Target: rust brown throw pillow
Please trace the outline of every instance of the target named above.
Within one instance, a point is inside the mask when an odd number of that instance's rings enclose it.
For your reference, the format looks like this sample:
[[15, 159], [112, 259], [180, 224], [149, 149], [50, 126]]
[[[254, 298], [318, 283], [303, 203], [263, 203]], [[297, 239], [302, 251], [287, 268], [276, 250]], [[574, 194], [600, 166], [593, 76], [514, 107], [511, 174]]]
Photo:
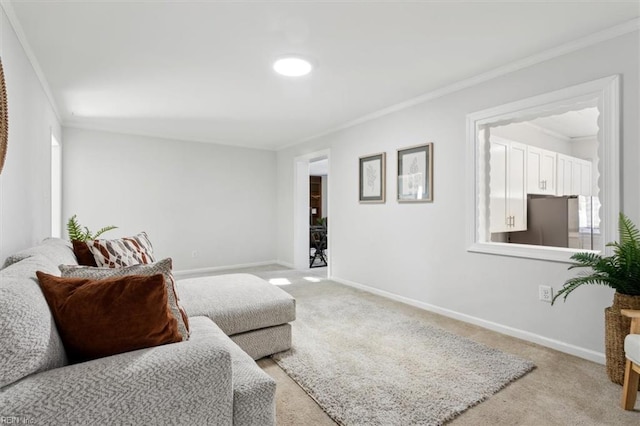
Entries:
[[73, 250], [78, 262], [79, 265], [97, 267], [97, 265], [94, 256], [85, 241], [72, 240]]
[[172, 271], [172, 261], [170, 257], [157, 262], [149, 264], [141, 264], [118, 268], [100, 267], [93, 267], [73, 265], [58, 265], [63, 277], [87, 278], [95, 280], [121, 276], [135, 275], [148, 276], [159, 274], [163, 274], [167, 291], [169, 309], [178, 322], [178, 331], [182, 336], [183, 340], [188, 340], [189, 336], [189, 324], [187, 315], [180, 303]]
[[177, 322], [169, 310], [167, 304], [167, 291], [162, 274], [147, 276], [127, 276], [96, 280], [81, 278], [63, 278], [37, 271], [37, 275], [40, 285], [51, 310], [69, 358], [73, 362], [79, 362], [143, 348], [182, 341], [177, 328]]

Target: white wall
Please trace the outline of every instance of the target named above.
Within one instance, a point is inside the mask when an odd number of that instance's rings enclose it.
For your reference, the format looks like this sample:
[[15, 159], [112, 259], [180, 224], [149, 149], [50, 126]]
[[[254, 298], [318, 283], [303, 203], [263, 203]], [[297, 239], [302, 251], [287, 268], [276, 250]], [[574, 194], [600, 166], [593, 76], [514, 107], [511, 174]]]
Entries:
[[[636, 32], [549, 60], [486, 82], [279, 152], [278, 157], [279, 236], [278, 257], [291, 264], [293, 257], [292, 205], [293, 157], [325, 149], [330, 149], [331, 260], [333, 278], [390, 293], [443, 312], [526, 337], [601, 360], [604, 340], [603, 309], [611, 304], [612, 293], [609, 289], [595, 286], [579, 289], [566, 302], [554, 306], [538, 301], [538, 284], [552, 285], [557, 290], [570, 275], [565, 264], [467, 252], [466, 243], [467, 210], [475, 207], [465, 196], [469, 171], [464, 170], [467, 156], [465, 118], [470, 113], [615, 74], [622, 74], [622, 152], [623, 210], [640, 224], [639, 125], [638, 119], [639, 69], [638, 62], [639, 38]], [[400, 204], [395, 201], [396, 149], [430, 141], [434, 141], [434, 202], [425, 204]], [[358, 204], [358, 156], [387, 151], [387, 203], [380, 205]]]
[[[120, 228], [105, 234], [105, 238], [136, 234], [143, 230], [147, 232], [159, 258], [172, 257], [175, 270], [188, 270], [275, 261], [276, 217], [276, 153], [268, 151], [84, 130], [64, 127], [63, 134], [65, 141], [63, 153], [63, 217], [65, 221], [73, 214], [78, 214], [79, 221], [93, 230], [109, 224]], [[197, 257], [192, 257], [192, 251], [197, 251]]]
[[0, 178], [0, 263], [10, 254], [34, 244], [51, 234], [50, 179], [51, 132], [60, 140], [60, 125], [53, 109], [3, 9], [0, 7], [0, 49], [5, 77], [8, 101], [9, 131], [8, 151], [4, 168]]
[[571, 147], [572, 149], [569, 155], [587, 160], [593, 161], [597, 158], [598, 154], [598, 142], [597, 137], [589, 137], [573, 141]]

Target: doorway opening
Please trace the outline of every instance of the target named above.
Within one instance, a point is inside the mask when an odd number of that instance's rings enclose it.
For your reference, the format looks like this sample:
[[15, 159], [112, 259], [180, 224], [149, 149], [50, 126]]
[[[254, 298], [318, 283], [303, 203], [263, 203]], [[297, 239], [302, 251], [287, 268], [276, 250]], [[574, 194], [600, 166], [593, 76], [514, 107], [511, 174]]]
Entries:
[[328, 266], [328, 219], [327, 213], [328, 187], [328, 159], [324, 158], [309, 162], [309, 192], [310, 240], [309, 267], [312, 268]]
[[[296, 269], [309, 269], [314, 251], [312, 249], [311, 226], [321, 226], [325, 223], [328, 231], [328, 224], [330, 213], [330, 188], [329, 175], [330, 163], [329, 150], [324, 150], [294, 158], [294, 221], [293, 244], [293, 264]], [[327, 275], [330, 276], [331, 266], [330, 257], [331, 241], [327, 231], [324, 255], [327, 265]], [[318, 188], [314, 190], [314, 203], [312, 207], [312, 192], [311, 188], [312, 176], [320, 176]], [[315, 199], [318, 191], [321, 197]], [[314, 264], [319, 261], [315, 259]], [[317, 182], [317, 178], [312, 179]]]

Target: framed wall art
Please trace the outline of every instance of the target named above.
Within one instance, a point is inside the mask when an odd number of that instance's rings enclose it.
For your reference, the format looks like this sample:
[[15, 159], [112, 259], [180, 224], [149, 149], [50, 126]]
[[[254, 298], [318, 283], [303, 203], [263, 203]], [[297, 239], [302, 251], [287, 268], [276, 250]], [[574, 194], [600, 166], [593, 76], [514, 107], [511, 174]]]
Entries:
[[397, 152], [397, 200], [400, 202], [433, 202], [433, 143], [426, 144], [400, 149]]
[[386, 153], [376, 154], [365, 156], [359, 158], [359, 203], [385, 203]]

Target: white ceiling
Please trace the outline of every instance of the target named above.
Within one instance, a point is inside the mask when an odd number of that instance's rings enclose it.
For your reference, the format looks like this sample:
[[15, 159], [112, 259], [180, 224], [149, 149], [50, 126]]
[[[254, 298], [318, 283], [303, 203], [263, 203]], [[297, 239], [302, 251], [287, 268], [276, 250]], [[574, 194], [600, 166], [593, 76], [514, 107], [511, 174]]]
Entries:
[[569, 140], [590, 137], [597, 135], [598, 131], [598, 118], [599, 112], [597, 106], [576, 111], [570, 111], [562, 114], [534, 119], [529, 122], [550, 132], [554, 133], [563, 139]]
[[[302, 1], [293, 2], [249, 1], [65, 1], [59, 0], [13, 1], [6, 8], [13, 10], [53, 96], [63, 123], [68, 125], [171, 138], [275, 149], [296, 143], [382, 109], [639, 17], [640, 7], [638, 1], [561, 1], [551, 2], [497, 1], [423, 1]], [[278, 77], [271, 69], [273, 59], [287, 53], [303, 54], [318, 66], [310, 76], [298, 79]]]

